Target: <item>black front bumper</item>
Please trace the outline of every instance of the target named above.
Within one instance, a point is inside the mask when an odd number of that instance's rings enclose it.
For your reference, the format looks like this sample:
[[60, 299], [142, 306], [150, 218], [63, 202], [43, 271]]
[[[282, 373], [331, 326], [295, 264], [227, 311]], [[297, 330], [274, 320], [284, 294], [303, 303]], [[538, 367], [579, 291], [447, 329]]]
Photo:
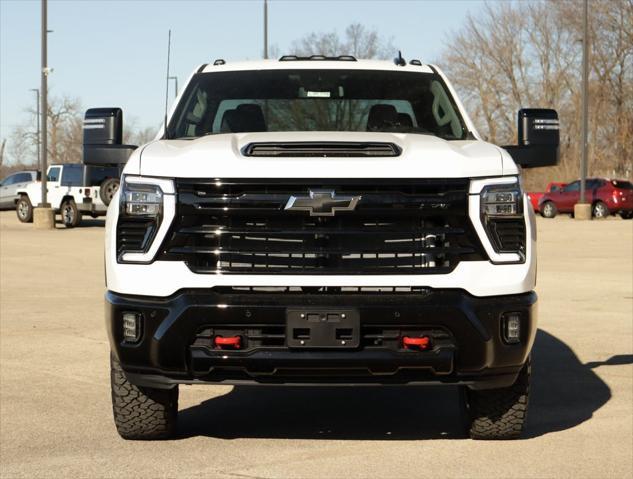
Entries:
[[[530, 352], [537, 329], [536, 293], [489, 297], [475, 297], [461, 290], [435, 290], [413, 293], [358, 293], [332, 294], [240, 292], [210, 289], [206, 290], [185, 290], [167, 298], [128, 296], [107, 292], [106, 297], [106, 318], [111, 347], [131, 382], [141, 386], [164, 387], [185, 383], [339, 384], [409, 384], [430, 383], [465, 384], [475, 388], [503, 387], [512, 384]], [[360, 318], [360, 344], [350, 349], [289, 348], [285, 336], [287, 311], [293, 309], [317, 310], [332, 309], [357, 311]], [[517, 344], [505, 344], [502, 335], [502, 314], [517, 311], [521, 316], [521, 341]], [[141, 318], [141, 337], [137, 344], [126, 343], [123, 338], [122, 316], [124, 312], [139, 313]], [[214, 335], [240, 335], [244, 340], [242, 350], [217, 350], [210, 344]], [[400, 338], [404, 335], [424, 335], [432, 338], [431, 349], [420, 351], [403, 349]]]

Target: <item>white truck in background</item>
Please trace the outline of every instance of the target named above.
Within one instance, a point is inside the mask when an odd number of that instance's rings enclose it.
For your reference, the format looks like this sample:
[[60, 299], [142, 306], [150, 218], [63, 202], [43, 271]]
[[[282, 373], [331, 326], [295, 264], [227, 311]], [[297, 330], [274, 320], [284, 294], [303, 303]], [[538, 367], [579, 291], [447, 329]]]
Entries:
[[[88, 215], [94, 218], [105, 215], [107, 211], [107, 206], [118, 188], [119, 180], [119, 171], [118, 167], [97, 166], [78, 164], [54, 164], [47, 169], [47, 201], [56, 213], [60, 214], [63, 225], [70, 228], [77, 226], [81, 221], [83, 215]], [[33, 208], [40, 204], [42, 198], [41, 181], [35, 181], [26, 184], [17, 190], [18, 199], [16, 205], [16, 212], [18, 219], [22, 222], [31, 222], [33, 217]]]

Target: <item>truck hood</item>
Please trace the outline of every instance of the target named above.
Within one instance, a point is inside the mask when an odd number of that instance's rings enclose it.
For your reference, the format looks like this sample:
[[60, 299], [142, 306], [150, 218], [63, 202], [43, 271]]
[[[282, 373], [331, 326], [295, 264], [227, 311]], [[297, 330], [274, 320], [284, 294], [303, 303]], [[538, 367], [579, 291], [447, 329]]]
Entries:
[[[133, 157], [128, 165], [127, 172], [150, 176], [190, 178], [406, 178], [446, 178], [500, 176], [504, 174], [502, 151], [499, 147], [479, 140], [447, 141], [430, 135], [352, 132], [285, 132], [281, 133], [255, 133], [221, 134], [186, 140], [158, 140], [146, 146], [139, 155]], [[261, 142], [338, 142], [382, 142], [395, 144], [401, 148], [401, 155], [393, 157], [291, 157], [251, 157], [243, 155], [242, 150], [247, 144]]]

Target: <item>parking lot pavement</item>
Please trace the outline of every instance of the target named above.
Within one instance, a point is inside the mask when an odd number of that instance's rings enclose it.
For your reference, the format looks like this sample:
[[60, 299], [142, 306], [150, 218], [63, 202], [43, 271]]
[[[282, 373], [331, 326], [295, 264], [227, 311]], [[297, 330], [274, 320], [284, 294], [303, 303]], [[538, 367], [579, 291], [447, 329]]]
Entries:
[[381, 388], [181, 387], [179, 439], [160, 442], [126, 442], [117, 437], [111, 416], [107, 343], [103, 315], [103, 222], [94, 220], [75, 230], [35, 231], [31, 225], [18, 224], [13, 211], [0, 213], [0, 477], [215, 477], [226, 478], [299, 477], [632, 477], [633, 467], [633, 222], [618, 219], [579, 223], [566, 218], [539, 221], [539, 261], [540, 331], [535, 344], [533, 385], [528, 429], [525, 439], [507, 442], [478, 442], [465, 439], [459, 423], [457, 391], [453, 388]]

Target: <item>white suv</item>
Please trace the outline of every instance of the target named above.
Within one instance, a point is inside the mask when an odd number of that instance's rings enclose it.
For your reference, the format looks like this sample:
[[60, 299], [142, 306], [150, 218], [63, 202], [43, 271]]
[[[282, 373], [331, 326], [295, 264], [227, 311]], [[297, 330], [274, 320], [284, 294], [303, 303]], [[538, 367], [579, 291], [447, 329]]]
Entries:
[[503, 148], [483, 141], [446, 78], [437, 67], [419, 62], [357, 60], [352, 57], [287, 57], [274, 61], [204, 64], [192, 74], [155, 141], [137, 149], [126, 164], [119, 194], [108, 211], [106, 226], [107, 323], [112, 351], [112, 392], [115, 422], [122, 438], [139, 439], [166, 437], [175, 430], [179, 384], [443, 384], [461, 386], [472, 438], [512, 438], [520, 434], [526, 418], [531, 349], [536, 331], [536, 235], [533, 211], [522, 189], [519, 166], [555, 165], [558, 158], [558, 119], [554, 110], [520, 110], [519, 145]]
[[[88, 215], [92, 217], [105, 216], [107, 207], [119, 184], [119, 171], [117, 167], [110, 167], [75, 164], [52, 164], [47, 171], [47, 201], [55, 211], [60, 214], [63, 225], [69, 228], [77, 226], [81, 221], [83, 215]], [[18, 219], [22, 222], [31, 222], [33, 217], [33, 208], [40, 204], [42, 199], [42, 183], [37, 181], [21, 185], [16, 191], [17, 199], [15, 206]]]
[[19, 198], [17, 192], [29, 183], [37, 181], [38, 177], [38, 171], [20, 171], [8, 176], [1, 181], [0, 182], [0, 209], [14, 209]]

